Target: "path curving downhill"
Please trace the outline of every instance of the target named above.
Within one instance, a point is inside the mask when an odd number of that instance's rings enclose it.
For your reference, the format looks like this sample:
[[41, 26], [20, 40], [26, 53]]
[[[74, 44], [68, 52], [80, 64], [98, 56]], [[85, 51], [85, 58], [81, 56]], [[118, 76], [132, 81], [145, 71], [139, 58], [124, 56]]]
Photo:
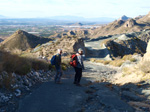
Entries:
[[[89, 112], [108, 112], [109, 109], [111, 111], [109, 112], [115, 112], [115, 110], [117, 110], [116, 112], [133, 112], [133, 108], [129, 106], [126, 102], [122, 101], [118, 95], [114, 92], [111, 91], [105, 84], [100, 82], [101, 80], [108, 78], [108, 82], [110, 80], [117, 71], [117, 69], [102, 65], [97, 65], [97, 64], [86, 61], [85, 64], [86, 69], [83, 73], [83, 77], [81, 81], [82, 87], [79, 87], [73, 84], [74, 73], [73, 71], [69, 72], [65, 72], [66, 76], [62, 78], [62, 84], [55, 84], [53, 80], [51, 80], [48, 82], [43, 83], [40, 87], [35, 90], [32, 91], [32, 93], [26, 96], [22, 99], [20, 100], [18, 110], [15, 112], [78, 112], [82, 111]], [[94, 83], [98, 81], [99, 81], [99, 83]]]

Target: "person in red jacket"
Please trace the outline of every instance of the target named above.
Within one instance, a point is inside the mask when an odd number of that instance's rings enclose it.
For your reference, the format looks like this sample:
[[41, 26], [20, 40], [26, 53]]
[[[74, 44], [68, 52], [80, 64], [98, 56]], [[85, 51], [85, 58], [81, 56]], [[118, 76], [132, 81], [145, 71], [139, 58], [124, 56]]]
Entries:
[[77, 57], [77, 66], [73, 68], [75, 68], [75, 72], [74, 83], [75, 84], [78, 86], [82, 86], [80, 85], [80, 81], [82, 76], [82, 71], [84, 68], [83, 59], [83, 55], [82, 57], [83, 53], [83, 49], [79, 48], [78, 51], [78, 53], [76, 53]]

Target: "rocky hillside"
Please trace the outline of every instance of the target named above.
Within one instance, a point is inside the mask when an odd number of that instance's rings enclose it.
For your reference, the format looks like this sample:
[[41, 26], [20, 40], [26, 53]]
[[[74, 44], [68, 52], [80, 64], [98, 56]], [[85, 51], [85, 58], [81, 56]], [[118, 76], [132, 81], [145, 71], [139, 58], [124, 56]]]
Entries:
[[[123, 16], [117, 20], [114, 21], [106, 25], [104, 25], [98, 28], [94, 29], [82, 30], [78, 30], [74, 31], [73, 35], [76, 35], [81, 37], [96, 38], [102, 36], [112, 35], [125, 33], [138, 32], [139, 32], [146, 29], [150, 29], [150, 18], [149, 20], [150, 12], [148, 15], [144, 16], [140, 16], [135, 18], [131, 18], [124, 16]], [[68, 31], [70, 32], [67, 33], [63, 35], [67, 35], [70, 34], [68, 33], [73, 31]]]
[[63, 51], [63, 56], [69, 56], [73, 53], [77, 52], [78, 50], [78, 48], [82, 48], [85, 52], [85, 49], [84, 42], [82, 38], [78, 38], [75, 36], [68, 36], [58, 39], [55, 41], [47, 43], [35, 48], [35, 49], [32, 50], [32, 54], [35, 54], [37, 56], [43, 55], [49, 58], [53, 57], [51, 56], [57, 53], [57, 49], [62, 49]]
[[61, 33], [57, 33], [53, 35], [49, 36], [49, 38], [58, 39], [56, 38], [61, 38], [69, 36], [73, 36], [85, 38], [89, 38], [93, 31], [90, 29], [80, 29], [78, 30], [73, 30], [65, 31]]
[[150, 38], [150, 30], [143, 30], [145, 31], [129, 33], [115, 35], [103, 36], [93, 39], [85, 40], [85, 44], [87, 56], [90, 57], [88, 56], [95, 58], [102, 58], [102, 61], [105, 57], [105, 60], [109, 60], [113, 58], [119, 57], [123, 57], [125, 55], [132, 55], [136, 53], [137, 55], [137, 53], [143, 56], [146, 51], [147, 44]]
[[150, 51], [149, 53], [150, 47], [150, 43], [149, 41], [146, 49], [146, 52], [142, 58], [141, 56], [141, 58], [138, 62], [134, 63], [131, 63], [127, 62], [123, 64], [125, 66], [122, 66], [121, 70], [122, 68], [122, 70], [121, 74], [116, 75], [115, 79], [116, 78], [115, 84], [116, 83], [122, 84], [129, 83], [137, 83], [141, 82], [145, 84], [150, 82], [150, 70], [149, 66], [150, 62]]
[[137, 53], [143, 55], [144, 55], [145, 51], [146, 53], [146, 49], [149, 39], [150, 41], [150, 30], [145, 30], [145, 31], [130, 33], [120, 35], [117, 37], [106, 42], [106, 44], [105, 44], [107, 48], [114, 57], [127, 55], [128, 54], [132, 54]]
[[149, 13], [137, 21], [137, 22], [145, 24], [150, 24], [150, 11]]
[[111, 40], [106, 43], [106, 46], [108, 50], [109, 50], [112, 57], [116, 57], [120, 56], [123, 57], [125, 55], [137, 53], [143, 55], [146, 51], [146, 44], [147, 46], [146, 42], [143, 41], [135, 37], [134, 38], [132, 37], [133, 38], [119, 39], [120, 38], [124, 38], [127, 36], [125, 35], [121, 35], [118, 39], [115, 40]]
[[39, 37], [36, 36], [28, 33], [24, 31], [20, 30], [17, 31], [12, 35], [4, 41], [1, 43], [1, 48], [12, 50], [13, 49], [19, 49], [25, 51], [23, 50], [27, 50], [27, 49], [36, 47], [38, 44], [42, 44], [47, 42], [51, 40], [50, 39]]

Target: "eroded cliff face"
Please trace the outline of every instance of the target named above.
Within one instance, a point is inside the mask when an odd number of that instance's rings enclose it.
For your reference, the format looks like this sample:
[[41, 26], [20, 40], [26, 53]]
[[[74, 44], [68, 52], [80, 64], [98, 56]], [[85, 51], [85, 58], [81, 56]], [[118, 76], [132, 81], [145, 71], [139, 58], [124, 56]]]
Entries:
[[146, 50], [147, 43], [135, 37], [134, 38], [130, 38], [119, 40], [121, 39], [111, 40], [109, 41], [105, 44], [110, 53], [110, 54], [112, 57], [116, 57], [120, 56], [123, 57], [125, 55], [137, 53], [143, 55], [145, 55], [143, 54], [147, 51]]

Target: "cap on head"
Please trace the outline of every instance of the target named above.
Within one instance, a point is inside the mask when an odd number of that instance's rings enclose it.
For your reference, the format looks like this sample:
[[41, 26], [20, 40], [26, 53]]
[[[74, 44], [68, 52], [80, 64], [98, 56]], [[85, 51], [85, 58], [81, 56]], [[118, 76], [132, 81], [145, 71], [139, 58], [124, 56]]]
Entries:
[[83, 49], [81, 48], [79, 48], [78, 51], [79, 52], [83, 51]]
[[58, 49], [58, 51], [57, 49], [58, 53], [62, 52], [62, 49]]

